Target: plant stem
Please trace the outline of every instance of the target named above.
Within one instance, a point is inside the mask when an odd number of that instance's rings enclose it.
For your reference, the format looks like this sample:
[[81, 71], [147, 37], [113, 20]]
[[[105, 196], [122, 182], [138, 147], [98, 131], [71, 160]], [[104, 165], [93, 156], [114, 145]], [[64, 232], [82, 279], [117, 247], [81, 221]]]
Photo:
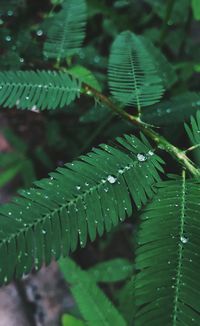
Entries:
[[165, 40], [167, 33], [168, 29], [168, 25], [173, 9], [175, 2], [175, 0], [168, 0], [167, 6], [166, 9], [166, 13], [164, 18], [163, 25], [161, 31], [159, 43], [161, 47], [162, 46]]
[[194, 145], [190, 147], [184, 151], [186, 153], [196, 149], [197, 148], [199, 148], [200, 146], [200, 144], [195, 144], [197, 145]]
[[84, 84], [86, 94], [91, 94], [98, 99], [105, 105], [111, 109], [115, 113], [139, 128], [157, 144], [159, 148], [166, 151], [183, 166], [195, 177], [200, 177], [200, 171], [195, 165], [187, 156], [184, 151], [178, 148], [172, 144], [161, 135], [152, 129], [150, 125], [147, 124], [140, 120], [140, 118], [131, 115], [116, 105], [107, 97], [90, 86], [86, 84]]

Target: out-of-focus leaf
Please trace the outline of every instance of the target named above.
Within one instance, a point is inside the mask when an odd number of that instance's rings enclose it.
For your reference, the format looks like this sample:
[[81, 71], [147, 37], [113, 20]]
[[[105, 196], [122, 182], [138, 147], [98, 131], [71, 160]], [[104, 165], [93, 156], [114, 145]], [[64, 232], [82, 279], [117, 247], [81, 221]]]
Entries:
[[64, 314], [62, 317], [62, 326], [86, 326], [86, 324], [82, 321], [78, 319], [73, 316], [68, 314]]
[[2, 172], [1, 170], [0, 174], [0, 187], [2, 187], [12, 180], [19, 172], [21, 169], [21, 164], [18, 164], [18, 165], [11, 167], [6, 170]]
[[192, 5], [193, 15], [196, 20], [200, 20], [200, 1], [198, 0], [192, 0]]
[[80, 117], [80, 122], [85, 123], [97, 122], [102, 120], [106, 118], [110, 113], [108, 109], [106, 107], [97, 105], [88, 110], [85, 114]]
[[83, 82], [91, 86], [96, 89], [96, 90], [101, 91], [101, 87], [98, 81], [92, 72], [86, 68], [82, 66], [78, 65], [72, 67], [66, 71], [69, 73], [76, 78], [77, 78]]
[[88, 272], [91, 276], [96, 282], [116, 282], [121, 281], [127, 278], [132, 274], [133, 270], [133, 266], [128, 260], [124, 259], [117, 258], [111, 260], [100, 263], [89, 269]]

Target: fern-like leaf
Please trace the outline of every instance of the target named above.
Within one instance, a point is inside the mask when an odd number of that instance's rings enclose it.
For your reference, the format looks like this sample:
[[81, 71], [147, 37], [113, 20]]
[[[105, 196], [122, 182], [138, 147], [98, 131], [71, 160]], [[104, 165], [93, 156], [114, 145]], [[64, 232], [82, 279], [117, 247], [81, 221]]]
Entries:
[[64, 0], [62, 5], [62, 9], [54, 18], [48, 32], [47, 39], [44, 45], [44, 55], [50, 58], [56, 58], [58, 61], [63, 58], [74, 55], [79, 51], [85, 36], [86, 14], [86, 4], [85, 0]]
[[86, 321], [88, 326], [112, 326], [110, 325], [126, 326], [126, 322], [109, 299], [106, 296], [103, 292], [96, 284], [94, 280], [90, 276], [86, 271], [82, 271], [71, 259], [67, 258], [60, 261], [60, 265], [61, 269], [64, 274], [66, 281], [70, 283], [71, 287], [71, 291], [77, 303], [81, 313], [83, 317]]
[[21, 191], [20, 196], [14, 199], [12, 203], [4, 205], [0, 208], [0, 283], [19, 277], [24, 273], [28, 273], [35, 264], [39, 268], [44, 261], [47, 265], [53, 257], [57, 258], [75, 250], [79, 241], [82, 248], [86, 245], [88, 236], [93, 241], [99, 233], [100, 237], [105, 231], [109, 231], [121, 221], [132, 214], [132, 198], [138, 208], [147, 202], [147, 199], [152, 197], [154, 193], [154, 184], [160, 180], [158, 172], [163, 170], [161, 166], [162, 161], [149, 147], [134, 136], [126, 136], [117, 139], [120, 149], [106, 145], [102, 145], [85, 156], [81, 156], [80, 159], [62, 168], [58, 168], [56, 172], [50, 174], [50, 179], [45, 179], [35, 183], [37, 187]]
[[112, 94], [116, 100], [125, 105], [131, 105], [136, 106], [139, 110], [143, 107], [151, 105], [159, 101], [164, 91], [161, 79], [158, 75], [153, 59], [146, 48], [142, 38], [128, 31], [125, 31], [118, 35], [112, 46], [109, 61], [109, 84]]
[[200, 180], [185, 180], [185, 173], [182, 178], [164, 182], [160, 185], [158, 193], [147, 207], [142, 216], [142, 222], [139, 233], [138, 240], [139, 245], [136, 252], [136, 267], [137, 273], [134, 282], [134, 288], [136, 309], [135, 322], [135, 326], [144, 325], [152, 326], [167, 325], [200, 325], [200, 293], [199, 272], [200, 268], [199, 235], [200, 226], [199, 211], [200, 185]]
[[81, 83], [64, 72], [46, 71], [9, 71], [0, 72], [0, 105], [11, 108], [15, 106], [22, 109], [51, 109], [62, 108], [65, 106], [70, 104], [80, 93]]
[[185, 124], [185, 128], [188, 135], [192, 144], [195, 145], [200, 146], [200, 111], [197, 111], [196, 116], [196, 118], [195, 119], [192, 115], [191, 120], [191, 126], [190, 126], [187, 124]]

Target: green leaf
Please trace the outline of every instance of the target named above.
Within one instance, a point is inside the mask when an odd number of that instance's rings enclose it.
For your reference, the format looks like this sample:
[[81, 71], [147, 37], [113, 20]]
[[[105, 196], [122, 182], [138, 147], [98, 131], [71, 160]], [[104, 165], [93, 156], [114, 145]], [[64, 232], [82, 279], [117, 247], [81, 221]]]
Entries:
[[101, 120], [105, 121], [110, 114], [111, 116], [111, 112], [110, 112], [107, 107], [101, 105], [97, 105], [97, 103], [95, 106], [91, 108], [81, 116], [79, 120], [80, 120], [81, 123], [93, 123], [103, 121]]
[[196, 116], [196, 118], [195, 119], [192, 115], [191, 120], [191, 126], [185, 124], [185, 128], [189, 138], [190, 138], [191, 143], [194, 145], [200, 145], [200, 111], [197, 111]]
[[118, 291], [117, 296], [119, 303], [118, 308], [120, 312], [123, 316], [127, 322], [128, 325], [132, 325], [135, 323], [133, 323], [135, 312], [134, 293], [134, 276]]
[[[176, 23], [182, 24], [187, 21], [189, 13], [190, 0], [181, 0], [181, 6], [179, 1], [174, 1], [174, 4], [173, 9], [171, 15], [170, 23], [173, 23], [178, 24]], [[168, 2], [167, 1], [163, 2], [163, 0], [145, 0], [145, 2], [152, 6], [153, 11], [162, 19], [164, 19], [166, 14], [167, 6]]]
[[10, 181], [18, 174], [21, 169], [21, 164], [19, 164], [14, 166], [13, 166], [3, 171], [3, 173], [1, 170], [0, 183], [0, 187], [3, 187], [4, 186]]
[[134, 325], [138, 326], [149, 325], [147, 326], [164, 325], [200, 325], [200, 292], [199, 273], [200, 265], [199, 242], [199, 233], [200, 227], [199, 212], [200, 180], [185, 180], [185, 172], [182, 177], [161, 183], [158, 188], [158, 193], [148, 205], [144, 211], [141, 218], [141, 224], [138, 236], [138, 247], [136, 251], [136, 259], [135, 263], [136, 271], [136, 275], [134, 283], [134, 289], [136, 309]]
[[158, 75], [158, 72], [153, 59], [145, 45], [143, 38], [134, 34], [129, 31], [125, 31], [118, 35], [112, 46], [109, 61], [109, 84], [111, 92], [115, 99], [124, 105], [131, 105], [135, 106], [139, 109], [142, 107], [146, 107], [158, 102], [162, 96], [164, 91], [161, 79]]
[[85, 36], [86, 14], [86, 4], [85, 0], [78, 0], [80, 1], [72, 0], [64, 0], [62, 4], [62, 8], [60, 12], [54, 16], [52, 23], [48, 31], [47, 39], [44, 45], [44, 55], [50, 58], [55, 58], [59, 61], [60, 59], [68, 57], [78, 53], [80, 49], [83, 42]]
[[62, 108], [65, 106], [70, 104], [80, 94], [81, 82], [72, 78], [67, 74], [63, 72], [49, 71], [5, 71], [0, 73], [0, 104], [4, 107], [13, 108], [15, 105], [17, 108], [34, 110], [39, 109], [43, 110], [46, 109], [51, 109]]
[[88, 270], [88, 274], [97, 282], [116, 282], [121, 281], [129, 277], [133, 272], [133, 266], [130, 262], [125, 259], [116, 258], [109, 261], [107, 261], [97, 264], [93, 267]]
[[64, 314], [62, 317], [62, 326], [86, 326], [86, 324], [82, 321], [76, 318], [71, 315], [67, 314]]
[[126, 324], [123, 318], [120, 314], [115, 307], [102, 291], [96, 284], [87, 272], [82, 271], [71, 259], [67, 258], [62, 260], [61, 260], [59, 264], [66, 280], [71, 286], [71, 291], [77, 303], [81, 313], [83, 317], [86, 321], [88, 326], [108, 326], [112, 325], [125, 326]]
[[183, 94], [172, 97], [169, 101], [160, 102], [159, 105], [154, 105], [146, 110], [142, 110], [142, 120], [150, 124], [168, 126], [166, 125], [181, 123], [189, 119], [191, 115], [195, 113], [199, 110], [200, 106], [200, 94], [193, 92], [186, 92]]
[[82, 82], [87, 84], [91, 86], [97, 90], [100, 91], [102, 90], [100, 85], [98, 81], [92, 72], [86, 68], [82, 66], [78, 65], [76, 65], [67, 70], [68, 73]]
[[193, 15], [196, 20], [200, 20], [200, 1], [198, 0], [190, 0], [192, 1], [192, 5]]
[[98, 235], [102, 236], [105, 231], [109, 231], [120, 222], [132, 215], [133, 201], [139, 210], [154, 194], [154, 184], [160, 180], [159, 173], [163, 171], [161, 165], [163, 161], [153, 152], [152, 148], [135, 137], [127, 135], [123, 138], [117, 138], [116, 147], [103, 145], [77, 160], [50, 174], [50, 178], [35, 182], [36, 186], [30, 189], [20, 191], [20, 195], [10, 203], [0, 207], [0, 254], [2, 258], [0, 262], [0, 283], [7, 282], [29, 272], [33, 266], [40, 268], [44, 262], [48, 265], [53, 258], [57, 259], [62, 255], [67, 255], [69, 251], [74, 251], [80, 242], [81, 247], [85, 246], [89, 237], [92, 242]]
[[149, 54], [152, 58], [154, 62], [158, 75], [161, 77], [163, 85], [165, 89], [169, 89], [177, 80], [177, 76], [174, 67], [169, 62], [160, 49], [155, 46], [149, 39], [143, 37], [142, 39], [145, 46]]

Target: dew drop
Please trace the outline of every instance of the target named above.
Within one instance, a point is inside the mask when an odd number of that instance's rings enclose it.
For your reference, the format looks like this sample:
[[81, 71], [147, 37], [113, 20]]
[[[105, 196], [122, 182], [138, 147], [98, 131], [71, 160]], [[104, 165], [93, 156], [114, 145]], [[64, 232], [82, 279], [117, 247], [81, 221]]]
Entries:
[[149, 156], [153, 156], [154, 155], [153, 151], [149, 150], [148, 154]]
[[187, 243], [188, 242], [188, 238], [184, 236], [180, 236], [182, 237], [180, 239], [183, 244]]
[[38, 29], [36, 33], [37, 35], [38, 36], [42, 36], [43, 34], [43, 32], [40, 28], [39, 31]]
[[13, 16], [13, 11], [12, 10], [8, 10], [7, 13], [7, 14], [9, 17]]
[[10, 35], [7, 35], [5, 38], [6, 41], [9, 42], [10, 42], [12, 38], [11, 37]]
[[109, 175], [107, 179], [108, 182], [112, 184], [114, 184], [116, 182], [117, 178], [113, 177], [115, 176]]
[[147, 156], [146, 155], [142, 153], [138, 153], [137, 156], [138, 161], [143, 162], [147, 160]]
[[32, 112], [34, 112], [38, 113], [39, 111], [36, 106], [37, 105], [33, 105], [33, 107], [31, 109]]

